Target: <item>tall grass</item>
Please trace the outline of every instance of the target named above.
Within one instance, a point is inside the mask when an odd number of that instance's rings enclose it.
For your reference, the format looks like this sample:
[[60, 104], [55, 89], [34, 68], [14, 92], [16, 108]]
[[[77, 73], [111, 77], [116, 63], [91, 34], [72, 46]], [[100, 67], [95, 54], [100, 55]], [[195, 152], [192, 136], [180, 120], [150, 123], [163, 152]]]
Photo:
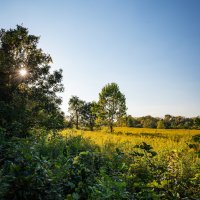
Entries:
[[89, 131], [75, 130], [67, 129], [62, 131], [62, 135], [74, 135], [72, 136], [80, 135], [85, 138], [89, 139], [99, 146], [103, 149], [107, 146], [112, 144], [113, 148], [118, 147], [122, 148], [125, 151], [131, 151], [134, 146], [144, 142], [151, 145], [155, 151], [159, 152], [157, 153], [172, 151], [172, 150], [181, 151], [189, 151], [187, 152], [194, 151], [187, 145], [191, 142], [192, 136], [200, 134], [200, 130], [177, 129], [158, 129], [138, 128], [116, 127], [114, 133], [109, 133], [105, 128], [99, 131]]

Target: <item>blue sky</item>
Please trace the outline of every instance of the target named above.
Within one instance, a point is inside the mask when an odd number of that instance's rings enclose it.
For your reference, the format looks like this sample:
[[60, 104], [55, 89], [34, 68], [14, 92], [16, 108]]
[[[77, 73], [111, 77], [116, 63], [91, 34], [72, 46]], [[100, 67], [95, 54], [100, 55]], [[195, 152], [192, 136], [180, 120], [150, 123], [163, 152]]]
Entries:
[[33, 0], [5, 0], [7, 1], [0, 0], [1, 9], [0, 16], [0, 28], [8, 29], [13, 28], [18, 24], [22, 24], [29, 29], [30, 33], [36, 35], [41, 36], [39, 45], [44, 51], [52, 56], [54, 62], [52, 66], [53, 69], [63, 68], [63, 82], [65, 86], [65, 91], [62, 95], [63, 99], [62, 109], [67, 115], [68, 101], [71, 95], [77, 95], [82, 99], [87, 101], [98, 100], [98, 95], [104, 85], [111, 82], [115, 82], [119, 85], [121, 92], [125, 94], [127, 102], [128, 114], [135, 116], [140, 116], [149, 115], [162, 117], [166, 114], [181, 115], [190, 117], [200, 115], [200, 21], [200, 0], [194, 0], [77, 0], [58, 0]]

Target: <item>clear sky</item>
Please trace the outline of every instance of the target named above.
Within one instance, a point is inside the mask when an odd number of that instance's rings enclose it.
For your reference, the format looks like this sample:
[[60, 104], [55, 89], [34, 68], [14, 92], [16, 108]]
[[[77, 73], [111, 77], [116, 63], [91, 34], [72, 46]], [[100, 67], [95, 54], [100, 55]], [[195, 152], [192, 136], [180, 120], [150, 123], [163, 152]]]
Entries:
[[0, 0], [0, 28], [9, 29], [22, 24], [29, 29], [30, 33], [41, 37], [39, 45], [44, 51], [52, 56], [54, 62], [52, 66], [54, 69], [63, 68], [63, 82], [66, 90], [63, 95], [63, 102], [62, 109], [67, 115], [68, 101], [71, 95], [76, 95], [82, 99], [87, 101], [98, 100], [98, 95], [104, 85], [111, 82], [115, 82], [119, 85], [121, 92], [125, 94], [127, 102], [128, 114], [135, 116], [140, 116], [149, 115], [162, 117], [166, 114], [179, 115], [190, 117], [200, 115], [200, 0], [69, 0]]

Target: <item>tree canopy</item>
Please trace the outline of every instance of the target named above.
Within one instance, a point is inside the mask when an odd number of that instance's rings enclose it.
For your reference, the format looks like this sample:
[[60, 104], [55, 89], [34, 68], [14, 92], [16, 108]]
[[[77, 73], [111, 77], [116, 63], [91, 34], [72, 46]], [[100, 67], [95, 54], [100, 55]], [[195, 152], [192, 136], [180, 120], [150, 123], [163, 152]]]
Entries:
[[82, 108], [84, 104], [84, 101], [79, 99], [80, 98], [76, 96], [72, 96], [69, 101], [69, 109], [68, 109], [71, 115], [71, 120], [75, 122], [76, 128], [79, 129], [79, 123], [80, 123], [79, 121], [81, 116]]
[[63, 92], [64, 88], [61, 82], [62, 80], [62, 70], [55, 71], [51, 73], [50, 70], [50, 65], [52, 62], [51, 56], [45, 53], [41, 49], [37, 47], [39, 41], [39, 37], [29, 34], [28, 29], [22, 26], [18, 26], [14, 29], [7, 30], [1, 29], [0, 32], [0, 104], [0, 126], [6, 130], [7, 134], [13, 134], [15, 133], [22, 136], [32, 127], [41, 127], [57, 129], [57, 128], [62, 127], [64, 116], [58, 107], [61, 103], [61, 98], [57, 96], [57, 92]]
[[126, 102], [125, 95], [120, 92], [119, 86], [115, 83], [108, 83], [107, 85], [102, 88], [101, 93], [99, 93], [99, 101], [98, 103], [100, 107], [100, 111], [99, 115], [101, 120], [102, 120], [102, 123], [107, 125], [110, 127], [110, 131], [113, 132], [113, 126], [115, 121], [126, 114]]

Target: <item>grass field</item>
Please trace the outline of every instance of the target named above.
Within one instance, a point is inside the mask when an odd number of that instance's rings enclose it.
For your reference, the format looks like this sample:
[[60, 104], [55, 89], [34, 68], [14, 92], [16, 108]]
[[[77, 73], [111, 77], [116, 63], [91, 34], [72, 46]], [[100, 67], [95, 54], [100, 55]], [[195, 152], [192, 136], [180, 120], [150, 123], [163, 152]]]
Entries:
[[[105, 178], [104, 173], [98, 181], [97, 188], [95, 188], [95, 195], [91, 198], [102, 196], [98, 199], [107, 199], [108, 192], [112, 200], [113, 199], [152, 199], [150, 200], [168, 199], [172, 200], [177, 199], [199, 199], [200, 193], [200, 130], [190, 130], [176, 129], [178, 130], [160, 129], [134, 128], [116, 127], [115, 128], [113, 133], [109, 133], [107, 128], [96, 131], [88, 131], [69, 129], [64, 130], [61, 134], [69, 139], [72, 138], [78, 138], [81, 140], [86, 140], [89, 144], [98, 146], [100, 154], [106, 157], [109, 161], [104, 163], [104, 168], [111, 167], [111, 170], [107, 170]], [[122, 181], [130, 195], [126, 198], [124, 198], [125, 193], [121, 189], [124, 187], [120, 183], [117, 187], [115, 180], [117, 176]], [[118, 189], [113, 190], [113, 186]], [[118, 194], [116, 191], [122, 191]], [[88, 163], [89, 159], [84, 162]]]
[[159, 153], [168, 152], [174, 150], [179, 152], [184, 151], [188, 152], [187, 153], [195, 151], [200, 149], [198, 143], [194, 149], [189, 147], [189, 145], [192, 141], [192, 137], [196, 135], [200, 134], [200, 130], [176, 129], [159, 129], [139, 128], [115, 127], [114, 133], [109, 133], [107, 128], [97, 131], [87, 131], [67, 129], [62, 131], [62, 135], [71, 135], [73, 136], [80, 135], [84, 138], [90, 139], [93, 142], [98, 145], [103, 149], [108, 148], [120, 148], [127, 152], [131, 151], [134, 146], [144, 142], [152, 146], [155, 151]]

